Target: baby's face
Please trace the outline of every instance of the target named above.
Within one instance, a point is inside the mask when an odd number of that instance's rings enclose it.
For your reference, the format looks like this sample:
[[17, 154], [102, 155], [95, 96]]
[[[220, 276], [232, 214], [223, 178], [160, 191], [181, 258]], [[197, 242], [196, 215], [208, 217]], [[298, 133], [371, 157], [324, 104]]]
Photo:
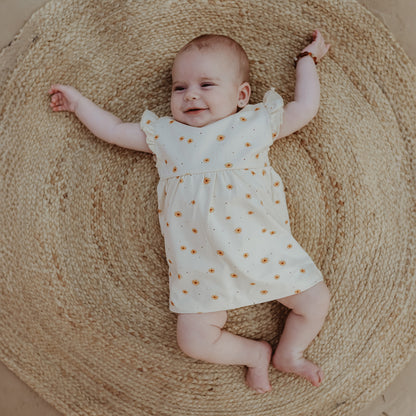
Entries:
[[241, 90], [242, 81], [239, 72], [238, 64], [226, 50], [214, 50], [207, 48], [200, 50], [195, 47], [178, 55], [174, 63], [172, 71], [171, 113], [174, 119], [185, 124], [196, 127], [201, 127], [226, 117], [236, 112], [239, 105], [241, 106]]

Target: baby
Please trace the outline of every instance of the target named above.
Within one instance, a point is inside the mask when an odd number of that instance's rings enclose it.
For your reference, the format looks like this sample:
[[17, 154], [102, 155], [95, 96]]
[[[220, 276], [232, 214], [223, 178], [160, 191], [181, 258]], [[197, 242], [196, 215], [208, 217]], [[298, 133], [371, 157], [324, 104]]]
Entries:
[[[294, 101], [284, 105], [280, 96], [273, 89], [267, 92], [262, 103], [250, 105], [249, 63], [245, 52], [237, 42], [223, 35], [203, 35], [193, 40], [180, 50], [175, 59], [172, 70], [171, 117], [159, 117], [146, 110], [140, 123], [123, 123], [120, 119], [98, 107], [72, 87], [54, 84], [49, 91], [53, 111], [71, 111], [96, 136], [107, 142], [131, 149], [155, 154], [160, 180], [157, 188], [160, 223], [169, 267], [170, 309], [177, 314], [177, 342], [183, 352], [191, 357], [213, 363], [247, 366], [246, 384], [260, 394], [272, 390], [267, 373], [270, 361], [278, 371], [298, 374], [318, 387], [323, 379], [323, 371], [304, 357], [303, 353], [321, 329], [329, 308], [329, 293], [319, 270], [291, 234], [282, 180], [269, 164], [268, 151], [273, 141], [289, 135], [303, 127], [316, 115], [319, 105], [320, 87], [315, 65], [330, 49], [319, 32], [315, 29], [312, 42], [296, 57], [296, 84]], [[223, 330], [227, 318], [227, 310], [276, 299], [291, 310], [274, 355], [268, 342], [248, 339]]]

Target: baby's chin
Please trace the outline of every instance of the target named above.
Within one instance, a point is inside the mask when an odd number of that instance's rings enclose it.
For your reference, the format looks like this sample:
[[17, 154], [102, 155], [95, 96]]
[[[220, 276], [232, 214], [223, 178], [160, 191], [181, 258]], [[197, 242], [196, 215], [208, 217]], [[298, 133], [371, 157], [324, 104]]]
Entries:
[[201, 128], [227, 117], [232, 114], [227, 114], [222, 116], [212, 117], [205, 117], [205, 114], [200, 114], [198, 115], [188, 115], [176, 117], [172, 116], [174, 120], [183, 124], [193, 127]]

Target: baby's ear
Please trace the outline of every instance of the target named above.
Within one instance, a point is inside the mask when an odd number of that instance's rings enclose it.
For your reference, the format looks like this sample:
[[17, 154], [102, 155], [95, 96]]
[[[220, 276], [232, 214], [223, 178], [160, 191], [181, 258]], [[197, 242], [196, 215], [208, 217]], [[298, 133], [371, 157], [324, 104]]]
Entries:
[[238, 107], [241, 108], [245, 107], [248, 104], [251, 93], [251, 88], [249, 82], [245, 82], [240, 85], [238, 92], [239, 90], [238, 101]]

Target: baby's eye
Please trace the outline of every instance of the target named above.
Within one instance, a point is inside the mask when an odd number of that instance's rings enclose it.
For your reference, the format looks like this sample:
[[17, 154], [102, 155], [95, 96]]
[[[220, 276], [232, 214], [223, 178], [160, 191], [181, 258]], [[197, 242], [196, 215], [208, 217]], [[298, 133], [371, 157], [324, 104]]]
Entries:
[[201, 84], [201, 87], [207, 87], [214, 86], [214, 83], [210, 82], [205, 82]]
[[175, 91], [183, 91], [185, 88], [186, 87], [180, 86], [176, 86], [172, 89]]

